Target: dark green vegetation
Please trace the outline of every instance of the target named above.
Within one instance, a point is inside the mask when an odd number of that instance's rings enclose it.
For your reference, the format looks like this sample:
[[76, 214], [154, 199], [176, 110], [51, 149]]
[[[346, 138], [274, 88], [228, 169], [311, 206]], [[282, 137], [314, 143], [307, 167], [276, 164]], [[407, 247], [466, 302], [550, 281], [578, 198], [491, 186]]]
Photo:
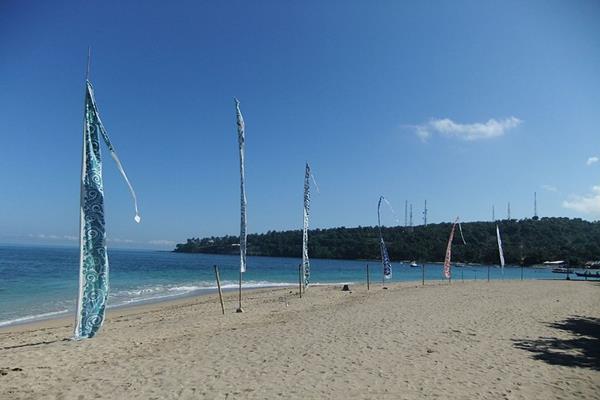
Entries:
[[[547, 260], [568, 260], [573, 266], [587, 261], [600, 259], [600, 222], [590, 222], [579, 219], [557, 218], [543, 218], [538, 220], [531, 219], [498, 221], [502, 237], [504, 253], [507, 264], [519, 264], [522, 256], [525, 265], [537, 264]], [[377, 227], [341, 228], [317, 229], [309, 231], [309, 254], [315, 258], [358, 259], [379, 259], [378, 232]], [[383, 227], [382, 231], [392, 260], [443, 261], [447, 242], [451, 229], [451, 222], [411, 228], [397, 227]], [[453, 243], [453, 261], [496, 264], [499, 260], [495, 229], [496, 223], [488, 222], [471, 222], [461, 224], [467, 245], [463, 244], [457, 227]], [[300, 230], [282, 232], [270, 231], [264, 234], [248, 234], [248, 255], [255, 255], [285, 257], [301, 257], [302, 234]], [[237, 235], [199, 239], [188, 239], [186, 243], [177, 245], [174, 251], [225, 254], [239, 254]]]

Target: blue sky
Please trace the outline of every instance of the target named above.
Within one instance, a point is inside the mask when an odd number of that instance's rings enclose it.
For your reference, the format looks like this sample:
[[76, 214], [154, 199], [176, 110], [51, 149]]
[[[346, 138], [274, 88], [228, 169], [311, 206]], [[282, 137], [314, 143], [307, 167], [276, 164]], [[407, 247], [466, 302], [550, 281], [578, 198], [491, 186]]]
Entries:
[[[143, 223], [135, 224], [128, 192], [106, 150], [104, 166], [108, 238], [112, 246], [171, 248], [173, 243], [191, 237], [239, 233], [239, 187], [237, 141], [233, 97], [239, 97], [246, 122], [248, 219], [250, 232], [301, 228], [303, 164], [308, 159], [321, 189], [313, 195], [311, 227], [374, 225], [379, 194], [390, 200], [402, 224], [405, 199], [414, 204], [414, 224], [420, 223], [423, 200], [428, 199], [430, 222], [448, 221], [459, 215], [462, 220], [490, 220], [492, 203], [498, 217], [505, 217], [508, 201], [515, 219], [533, 215], [533, 192], [537, 190], [539, 215], [598, 219], [600, 210], [600, 138], [598, 123], [600, 90], [600, 4], [596, 1], [414, 2], [322, 1], [134, 2], [6, 1], [0, 3], [0, 243], [76, 244], [85, 66], [88, 45], [93, 46], [91, 78], [102, 117], [139, 197]], [[387, 210], [381, 216], [386, 226], [397, 223]]]

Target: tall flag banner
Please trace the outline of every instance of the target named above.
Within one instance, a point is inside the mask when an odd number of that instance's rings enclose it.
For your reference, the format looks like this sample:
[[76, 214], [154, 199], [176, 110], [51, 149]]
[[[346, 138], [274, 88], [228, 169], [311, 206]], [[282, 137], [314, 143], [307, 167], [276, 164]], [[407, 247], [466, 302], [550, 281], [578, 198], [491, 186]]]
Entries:
[[503, 252], [502, 243], [499, 229], [498, 224], [496, 227], [497, 239], [499, 251], [500, 263], [502, 271], [502, 274], [504, 269], [505, 263]]
[[247, 237], [246, 205], [247, 207], [245, 188], [245, 163], [244, 159], [245, 137], [245, 124], [240, 109], [240, 104], [238, 100], [234, 98], [236, 108], [237, 126], [239, 150], [240, 162], [240, 181], [241, 199], [240, 210], [241, 214], [240, 225], [240, 272], [242, 273], [246, 271], [246, 257]]
[[126, 182], [133, 198], [135, 210], [135, 222], [140, 222], [136, 196], [100, 118], [99, 112], [95, 100], [92, 84], [86, 79], [86, 89], [84, 118], [80, 204], [80, 266], [76, 324], [74, 333], [75, 339], [93, 338], [103, 324], [109, 289], [109, 265], [107, 253], [104, 208], [104, 197], [101, 154], [99, 136], [103, 139], [117, 165], [119, 171]]
[[383, 239], [381, 227], [380, 214], [380, 209], [382, 200], [386, 201], [384, 197], [380, 196], [378, 203], [378, 225], [380, 241], [380, 248], [383, 270], [383, 274], [385, 279], [392, 279], [392, 268], [385, 243]]
[[310, 200], [310, 183], [311, 171], [310, 166], [307, 161], [305, 168], [304, 186], [303, 209], [303, 232], [302, 255], [302, 267], [305, 287], [309, 285], [310, 277], [310, 266], [308, 254], [308, 230], [309, 222]]
[[447, 247], [444, 264], [444, 275], [446, 279], [450, 279], [451, 277], [451, 248], [455, 230], [456, 226], [458, 222], [458, 218], [457, 217], [452, 227], [451, 233], [448, 242]]

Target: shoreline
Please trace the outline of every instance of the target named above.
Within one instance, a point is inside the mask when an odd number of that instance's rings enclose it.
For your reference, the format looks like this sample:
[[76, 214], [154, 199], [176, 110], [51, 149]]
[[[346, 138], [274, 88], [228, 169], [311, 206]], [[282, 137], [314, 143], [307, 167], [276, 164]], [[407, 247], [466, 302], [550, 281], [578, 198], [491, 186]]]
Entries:
[[[198, 298], [203, 298], [213, 296], [218, 305], [218, 289], [208, 288], [194, 291], [188, 293], [150, 299], [141, 300], [136, 302], [125, 304], [121, 304], [107, 307], [106, 315], [106, 319], [116, 314], [128, 315], [134, 313], [139, 310], [143, 312], [150, 311], [156, 311], [165, 307], [174, 306]], [[68, 310], [65, 314], [73, 314], [70, 316], [53, 316], [37, 318], [32, 319], [0, 326], [0, 334], [15, 330], [13, 328], [22, 328], [27, 331], [52, 327], [63, 326], [68, 321], [73, 324], [75, 319], [75, 310]], [[291, 284], [290, 286], [272, 286], [256, 287], [245, 289], [242, 293], [265, 290], [271, 290], [292, 288]], [[232, 292], [237, 293], [238, 289], [233, 288], [222, 289], [223, 299]], [[21, 329], [16, 330], [21, 332]]]
[[[149, 299], [131, 304], [124, 304], [107, 308], [105, 321], [98, 335], [102, 335], [102, 331], [112, 319], [146, 313], [161, 312], [167, 309], [185, 307], [194, 304], [214, 304], [215, 310], [221, 316], [220, 304], [218, 296], [218, 289], [205, 289], [208, 293], [199, 293], [193, 292], [179, 295], [175, 295], [170, 298]], [[59, 316], [25, 321], [0, 327], [0, 335], [21, 332], [31, 332], [61, 327], [73, 326], [75, 318], [74, 311], [69, 310], [71, 315]], [[243, 290], [242, 301], [245, 296], [251, 298], [256, 295], [271, 294], [283, 294], [291, 299], [298, 298], [298, 286], [270, 286], [249, 288]], [[413, 287], [443, 286], [449, 284], [440, 280], [429, 280], [422, 285], [416, 281], [393, 282], [386, 285], [386, 290], [395, 289], [406, 286]], [[238, 302], [238, 290], [234, 288], [223, 289], [223, 302]], [[323, 288], [341, 290], [343, 284], [337, 283], [325, 284], [313, 285], [307, 290]], [[356, 290], [366, 290], [366, 283], [349, 283], [351, 291]], [[371, 282], [371, 292], [381, 291], [381, 282]], [[466, 280], [460, 283], [478, 282], [474, 280]], [[499, 281], [502, 282], [511, 282], [512, 280]], [[302, 296], [306, 296], [304, 290]]]
[[[191, 298], [209, 296], [213, 295], [216, 296], [218, 292], [216, 287], [196, 289], [187, 293], [158, 296], [157, 297], [131, 301], [115, 305], [109, 305], [107, 308], [107, 315], [112, 312], [142, 306], [148, 306], [158, 304], [181, 301]], [[36, 315], [27, 315], [14, 320], [0, 321], [0, 332], [16, 326], [35, 324], [42, 323], [45, 321], [75, 319], [74, 310], [66, 310], [64, 311], [53, 311]], [[297, 291], [297, 284], [290, 283], [281, 285], [274, 284], [272, 285], [243, 287], [243, 293], [258, 290], [284, 288], [291, 288]], [[366, 282], [350, 282], [315, 283], [311, 285], [313, 287], [328, 286], [339, 286], [346, 283], [352, 285], [366, 285]], [[543, 281], [558, 281], [567, 280], [562, 276], [565, 274], [555, 274], [557, 278], [528, 278], [524, 281], [540, 280]], [[570, 279], [570, 281], [577, 282], [589, 282], [600, 281], [594, 277], [587, 279], [575, 276]], [[393, 285], [406, 283], [411, 284], [421, 283], [419, 279], [414, 280], [398, 281], [389, 284]], [[227, 293], [239, 291], [236, 287], [222, 288], [224, 298]], [[445, 283], [446, 281], [442, 279], [426, 279], [425, 283]], [[486, 279], [480, 279], [466, 278], [463, 282], [472, 282], [483, 281]], [[499, 280], [508, 282], [513, 281], [520, 281], [520, 279], [514, 278]], [[461, 281], [461, 277], [452, 277], [456, 282]], [[370, 284], [378, 284], [375, 280]], [[457, 267], [459, 272], [462, 269]]]
[[[130, 309], [131, 308], [157, 306], [161, 304], [175, 303], [199, 297], [213, 296], [217, 297], [218, 293], [218, 289], [213, 287], [199, 289], [186, 293], [162, 296], [158, 297], [139, 300], [107, 307], [107, 316], [112, 313]], [[0, 333], [14, 327], [29, 325], [43, 325], [44, 322], [50, 322], [55, 320], [68, 321], [75, 321], [75, 310], [67, 310], [44, 313], [37, 315], [20, 317], [15, 322], [0, 321], [5, 325], [0, 325]], [[297, 292], [297, 285], [291, 284], [287, 285], [268, 285], [256, 287], [243, 288], [243, 293], [280, 288], [285, 289], [293, 289]], [[311, 287], [323, 287], [340, 286], [346, 283], [352, 285], [361, 285], [366, 287], [366, 282], [334, 282], [332, 283], [320, 283], [312, 284]], [[394, 282], [387, 285], [388, 286], [407, 284], [420, 284], [420, 280], [410, 280], [406, 281]], [[562, 275], [556, 279], [546, 278], [525, 279], [525, 281], [563, 281]], [[485, 279], [465, 279], [462, 281], [460, 277], [452, 279], [457, 282], [485, 282]], [[239, 289], [232, 287], [222, 289], [224, 299], [231, 292], [237, 292]], [[576, 277], [569, 280], [575, 282], [590, 282], [599, 281], [596, 279], [588, 279]], [[443, 284], [447, 283], [444, 279], [436, 280], [429, 279], [425, 281], [426, 285], [431, 284]], [[498, 281], [504, 282], [519, 282], [520, 279], [503, 279]], [[380, 282], [372, 281], [371, 286], [377, 286]]]
[[[184, 306], [190, 303], [199, 303], [203, 299], [203, 303], [209, 303], [209, 299], [214, 302], [217, 308], [219, 307], [218, 288], [209, 288], [172, 296], [141, 300], [136, 302], [107, 307], [105, 324], [117, 315], [121, 317], [132, 315], [137, 313], [156, 312], [172, 307]], [[34, 331], [38, 329], [54, 328], [70, 324], [74, 325], [75, 316], [73, 310], [69, 310], [63, 315], [37, 318], [0, 326], [0, 335], [13, 332]], [[293, 285], [275, 286], [254, 287], [243, 289], [242, 300], [246, 295], [282, 292], [288, 291], [289, 298], [298, 297], [298, 287]], [[561, 279], [531, 279], [522, 281], [518, 279], [494, 280], [488, 282], [482, 279], [478, 280], [468, 279], [463, 281], [454, 278], [455, 284], [482, 283], [486, 284], [520, 282], [596, 282], [595, 280], [573, 279], [569, 280]], [[417, 280], [411, 281], [395, 282], [386, 284], [386, 289], [396, 289], [404, 286], [417, 288], [422, 287], [451, 285], [446, 280], [426, 280], [424, 286]], [[239, 289], [233, 288], [222, 289], [224, 303], [232, 298], [237, 302]], [[340, 290], [345, 283], [322, 283], [311, 285], [308, 290], [312, 288], [336, 288]], [[366, 282], [348, 282], [351, 290], [366, 290]], [[382, 290], [381, 282], [371, 281], [372, 291]]]

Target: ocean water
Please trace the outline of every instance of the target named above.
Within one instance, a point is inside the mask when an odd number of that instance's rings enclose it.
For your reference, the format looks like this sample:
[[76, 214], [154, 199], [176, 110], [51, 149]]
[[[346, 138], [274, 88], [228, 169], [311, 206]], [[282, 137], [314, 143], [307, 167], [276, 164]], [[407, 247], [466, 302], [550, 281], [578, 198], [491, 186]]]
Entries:
[[[109, 253], [110, 273], [109, 307], [114, 307], [173, 298], [180, 296], [213, 292], [216, 287], [213, 265], [218, 265], [223, 289], [237, 289], [239, 274], [239, 256], [199, 254], [185, 254], [160, 251], [110, 249]], [[6, 246], [0, 245], [0, 327], [40, 319], [74, 314], [78, 287], [79, 248]], [[311, 283], [316, 285], [323, 284], [366, 284], [366, 264], [370, 265], [371, 285], [381, 285], [381, 264], [377, 261], [312, 259], [311, 264]], [[244, 275], [243, 288], [289, 286], [298, 285], [298, 266], [302, 260], [293, 258], [248, 257], [247, 271]], [[391, 282], [410, 281], [420, 281], [422, 277], [422, 268], [413, 268], [395, 261]], [[487, 279], [488, 266], [469, 266], [453, 269], [453, 280]], [[552, 273], [546, 269], [524, 268], [524, 279], [564, 279], [565, 275]], [[505, 267], [503, 276], [496, 265], [490, 268], [490, 279], [521, 279], [521, 267]], [[425, 280], [442, 280], [442, 266], [438, 264], [426, 264], [425, 271]]]

